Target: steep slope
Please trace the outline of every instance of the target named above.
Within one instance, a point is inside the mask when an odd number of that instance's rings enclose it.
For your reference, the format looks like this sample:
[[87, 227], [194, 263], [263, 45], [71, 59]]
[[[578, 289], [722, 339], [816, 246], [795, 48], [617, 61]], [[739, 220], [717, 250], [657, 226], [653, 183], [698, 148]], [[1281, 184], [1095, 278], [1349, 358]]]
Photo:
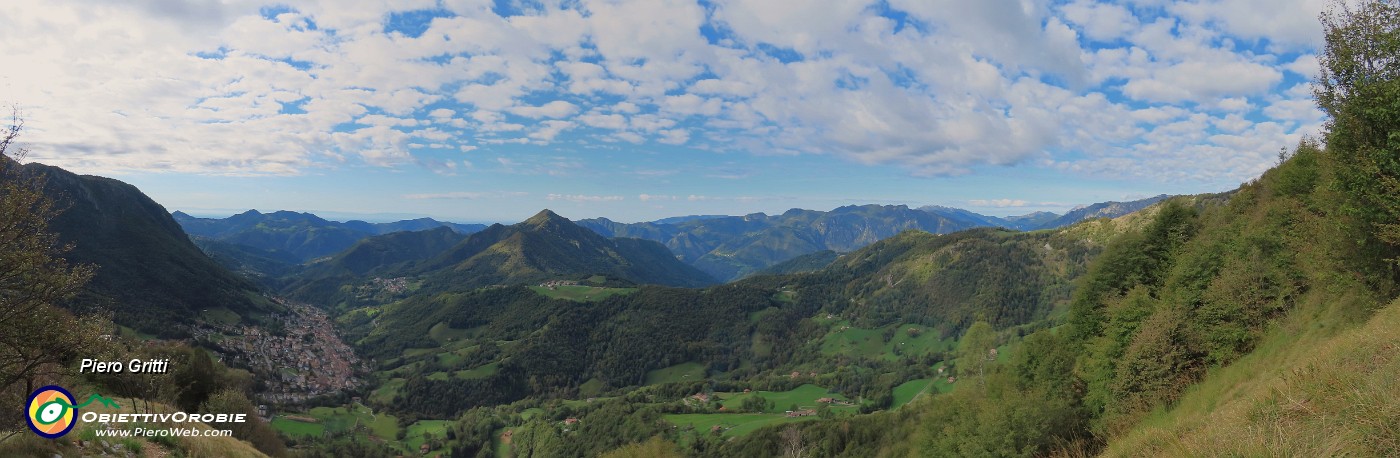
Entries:
[[1251, 354], [1211, 374], [1189, 392], [1169, 411], [1148, 418], [1109, 444], [1104, 456], [1184, 455], [1351, 456], [1394, 456], [1400, 452], [1400, 434], [1394, 427], [1400, 424], [1400, 390], [1395, 386], [1400, 377], [1400, 360], [1395, 349], [1400, 348], [1400, 302], [1391, 302], [1359, 327], [1354, 323], [1363, 317], [1365, 304], [1336, 302], [1314, 304], [1274, 326]]
[[281, 278], [300, 270], [301, 258], [294, 254], [279, 250], [266, 250], [204, 237], [191, 237], [192, 241], [213, 260], [231, 271], [257, 282], [266, 288], [274, 290], [280, 289]]
[[64, 209], [49, 225], [63, 243], [71, 243], [75, 248], [66, 256], [71, 262], [96, 265], [97, 272], [87, 287], [88, 295], [76, 301], [78, 307], [104, 307], [113, 310], [117, 322], [157, 335], [173, 335], [180, 332], [179, 325], [193, 324], [204, 310], [227, 309], [247, 319], [278, 308], [260, 296], [254, 285], [223, 268], [197, 248], [166, 210], [131, 185], [109, 178], [77, 175], [58, 168], [37, 164], [26, 164], [24, 171], [44, 176], [46, 193]]
[[901, 322], [920, 323], [957, 333], [979, 318], [1001, 327], [1019, 325], [1046, 318], [1053, 310], [1067, 306], [1072, 280], [1085, 271], [1085, 265], [1102, 248], [1066, 232], [1038, 233], [1020, 233], [997, 229], [981, 228], [938, 236], [920, 231], [907, 231], [845, 255], [822, 270], [797, 277], [796, 283], [806, 295], [820, 290], [841, 298], [832, 307], [860, 324], [879, 325]]

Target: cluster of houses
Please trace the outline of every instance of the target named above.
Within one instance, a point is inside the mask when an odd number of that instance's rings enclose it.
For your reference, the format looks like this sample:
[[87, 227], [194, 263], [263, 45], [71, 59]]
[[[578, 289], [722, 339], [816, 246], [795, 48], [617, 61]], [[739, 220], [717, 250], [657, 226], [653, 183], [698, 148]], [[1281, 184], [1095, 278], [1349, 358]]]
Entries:
[[264, 376], [266, 390], [258, 395], [266, 402], [285, 404], [299, 403], [313, 397], [353, 388], [361, 382], [354, 374], [366, 369], [356, 356], [353, 350], [336, 335], [331, 322], [324, 312], [308, 305], [288, 302], [281, 302], [293, 312], [283, 317], [285, 332], [276, 334], [257, 327], [241, 326], [234, 330], [227, 330], [223, 339], [213, 342], [229, 362], [246, 367]]
[[546, 288], [550, 290], [554, 290], [559, 287], [566, 286], [578, 286], [580, 282], [572, 280], [551, 280], [542, 283], [538, 286]]
[[355, 292], [357, 298], [363, 299], [371, 297], [380, 292], [386, 292], [390, 294], [400, 294], [406, 291], [408, 287], [408, 281], [407, 277], [384, 278], [374, 277], [367, 283], [357, 286]]

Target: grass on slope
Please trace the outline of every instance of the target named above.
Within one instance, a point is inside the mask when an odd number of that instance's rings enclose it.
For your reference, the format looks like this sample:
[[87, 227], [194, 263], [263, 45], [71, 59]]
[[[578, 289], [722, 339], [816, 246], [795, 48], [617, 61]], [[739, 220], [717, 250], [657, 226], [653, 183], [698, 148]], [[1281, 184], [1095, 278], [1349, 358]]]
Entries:
[[907, 404], [918, 396], [927, 392], [933, 379], [928, 378], [924, 379], [919, 379], [911, 380], [895, 387], [893, 391], [893, 398], [892, 407], [897, 408]]
[[305, 421], [311, 417], [295, 416], [288, 416], [280, 415], [271, 420], [271, 426], [278, 431], [291, 437], [318, 437], [322, 436], [325, 430], [325, 426], [317, 422]]
[[1347, 329], [1355, 310], [1365, 309], [1362, 301], [1347, 296], [1329, 308], [1317, 306], [1296, 312], [1274, 328], [1254, 352], [1225, 368], [1212, 372], [1170, 411], [1160, 411], [1109, 444], [1106, 456], [1172, 455], [1177, 456], [1400, 456], [1400, 300], [1382, 309], [1361, 326]]
[[637, 288], [614, 288], [583, 286], [557, 286], [552, 289], [547, 287], [537, 286], [529, 287], [539, 294], [552, 298], [569, 300], [581, 302], [597, 302], [614, 295], [623, 295], [635, 292]]
[[666, 421], [681, 427], [691, 426], [697, 433], [708, 434], [714, 426], [718, 425], [723, 431], [723, 436], [728, 437], [741, 436], [767, 425], [818, 419], [814, 416], [800, 417], [787, 417], [783, 414], [762, 413], [758, 414], [734, 414], [670, 414], [662, 416]]
[[646, 380], [647, 385], [675, 382], [685, 382], [703, 380], [705, 376], [704, 366], [695, 362], [687, 362], [665, 368], [654, 370], [647, 373]]
[[[772, 403], [772, 407], [764, 411], [768, 413], [784, 413], [789, 410], [795, 405], [802, 409], [816, 408], [818, 399], [829, 397], [843, 401], [848, 401], [845, 396], [830, 392], [826, 389], [812, 384], [804, 384], [791, 390], [781, 392], [765, 391], [760, 391], [721, 396], [724, 400], [722, 404], [729, 409], [736, 410], [740, 409], [744, 400], [755, 395], [760, 396]], [[832, 405], [831, 408], [836, 411], [855, 410], [855, 406], [846, 406]]]
[[[830, 356], [841, 355], [874, 358], [881, 358], [891, 361], [897, 361], [908, 355], [920, 355], [952, 350], [956, 343], [954, 339], [941, 339], [937, 331], [924, 326], [911, 324], [870, 329], [854, 327], [846, 320], [833, 322], [832, 329], [823, 339], [821, 346], [821, 354]], [[884, 340], [884, 334], [894, 328], [889, 342]]]

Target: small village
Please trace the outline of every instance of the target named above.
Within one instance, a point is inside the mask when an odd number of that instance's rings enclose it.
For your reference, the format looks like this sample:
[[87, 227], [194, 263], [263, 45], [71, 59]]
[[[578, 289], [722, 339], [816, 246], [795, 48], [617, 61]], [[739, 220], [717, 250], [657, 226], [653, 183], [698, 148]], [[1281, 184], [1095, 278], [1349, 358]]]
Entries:
[[571, 280], [551, 280], [539, 284], [540, 287], [546, 288], [550, 290], [555, 290], [559, 287], [566, 286], [578, 286], [580, 282]]
[[353, 388], [362, 382], [355, 374], [368, 370], [347, 344], [335, 333], [333, 325], [324, 312], [311, 306], [279, 299], [273, 299], [292, 312], [284, 316], [283, 329], [276, 332], [253, 326], [240, 326], [222, 330], [223, 339], [209, 339], [218, 349], [230, 366], [245, 367], [263, 376], [267, 388], [259, 394], [262, 402], [277, 404], [298, 404], [310, 398]]
[[371, 298], [380, 293], [385, 293], [391, 295], [401, 294], [408, 290], [409, 285], [407, 277], [395, 277], [391, 278], [373, 277], [368, 282], [356, 286], [354, 291], [355, 295], [358, 299], [366, 299]]

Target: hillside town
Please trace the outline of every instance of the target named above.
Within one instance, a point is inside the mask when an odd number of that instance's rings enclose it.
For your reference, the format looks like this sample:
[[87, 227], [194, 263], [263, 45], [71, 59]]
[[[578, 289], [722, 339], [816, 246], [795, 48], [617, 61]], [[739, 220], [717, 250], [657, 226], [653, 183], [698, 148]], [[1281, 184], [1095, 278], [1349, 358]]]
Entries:
[[244, 367], [263, 376], [265, 387], [259, 394], [262, 402], [281, 404], [298, 404], [310, 398], [353, 388], [362, 382], [355, 374], [367, 371], [367, 367], [358, 358], [353, 351], [334, 331], [333, 324], [324, 312], [309, 305], [277, 299], [273, 299], [291, 312], [283, 317], [283, 328], [271, 330], [254, 326], [239, 326], [221, 330], [222, 339], [209, 339], [225, 358], [225, 363], [235, 367]]

